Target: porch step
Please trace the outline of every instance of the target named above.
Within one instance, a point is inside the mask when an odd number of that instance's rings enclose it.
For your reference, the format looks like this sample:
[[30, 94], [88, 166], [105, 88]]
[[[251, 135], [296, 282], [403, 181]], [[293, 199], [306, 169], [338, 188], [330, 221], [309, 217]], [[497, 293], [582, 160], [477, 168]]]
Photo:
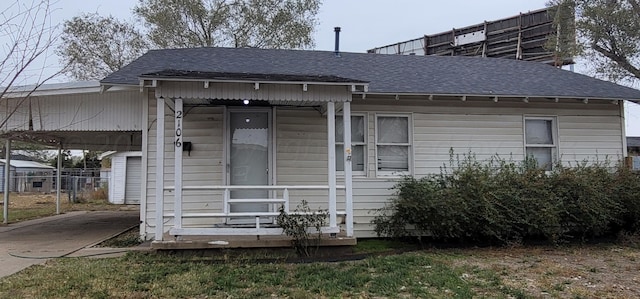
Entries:
[[[151, 242], [151, 248], [157, 250], [190, 250], [209, 249], [232, 248], [284, 248], [291, 247], [291, 239], [286, 236], [261, 236], [258, 238], [255, 236], [191, 236], [182, 238], [184, 240], [158, 241]], [[322, 237], [319, 246], [353, 246], [357, 244], [356, 238], [350, 237], [340, 236], [333, 238], [327, 235]]]

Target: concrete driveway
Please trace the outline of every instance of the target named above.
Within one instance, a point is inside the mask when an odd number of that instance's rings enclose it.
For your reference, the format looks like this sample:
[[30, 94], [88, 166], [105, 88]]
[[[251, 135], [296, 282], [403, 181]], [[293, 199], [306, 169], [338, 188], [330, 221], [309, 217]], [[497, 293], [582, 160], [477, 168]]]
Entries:
[[0, 277], [8, 276], [32, 265], [43, 263], [49, 258], [64, 257], [84, 248], [93, 245], [111, 237], [139, 223], [139, 211], [83, 211], [81, 212], [72, 212], [65, 214], [12, 224], [8, 226], [0, 226]]

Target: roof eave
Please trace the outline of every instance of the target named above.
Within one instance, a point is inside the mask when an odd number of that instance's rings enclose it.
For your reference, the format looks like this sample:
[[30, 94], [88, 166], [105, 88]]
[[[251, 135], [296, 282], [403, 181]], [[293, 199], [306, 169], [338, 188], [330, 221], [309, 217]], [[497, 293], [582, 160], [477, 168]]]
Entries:
[[429, 93], [421, 92], [417, 93], [403, 92], [364, 92], [360, 91], [352, 93], [355, 95], [363, 95], [370, 96], [368, 95], [398, 97], [402, 96], [443, 97], [473, 97], [496, 98], [537, 98], [556, 99], [560, 100], [564, 99], [566, 100], [570, 99], [593, 100], [618, 101], [629, 101], [635, 103], [640, 104], [640, 99], [632, 99], [617, 97], [607, 97], [585, 96], [565, 96], [543, 95], [533, 95], [493, 94], [483, 94], [461, 93]]
[[231, 79], [227, 80], [217, 79], [203, 79], [167, 77], [145, 76], [139, 76], [140, 83], [140, 87], [156, 87], [158, 81], [187, 82], [201, 82], [207, 85], [210, 83], [231, 83], [262, 84], [275, 84], [298, 85], [314, 85], [337, 86], [352, 86], [363, 87], [355, 90], [361, 90], [368, 91], [369, 83], [360, 81], [348, 82], [335, 82], [313, 81], [288, 81], [266, 80], [247, 80]]

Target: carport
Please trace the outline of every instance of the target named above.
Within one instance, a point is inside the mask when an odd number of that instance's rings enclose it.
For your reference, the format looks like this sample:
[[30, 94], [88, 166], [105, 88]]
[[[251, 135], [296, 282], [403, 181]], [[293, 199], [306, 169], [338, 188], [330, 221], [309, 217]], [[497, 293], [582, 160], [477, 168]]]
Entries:
[[[12, 89], [3, 96], [0, 108], [0, 138], [5, 139], [5, 167], [9, 167], [10, 161], [12, 141], [20, 141], [44, 145], [58, 150], [57, 182], [61, 182], [62, 150], [133, 151], [141, 151], [143, 126], [142, 122], [143, 108], [139, 89], [130, 87], [113, 87], [106, 91], [102, 89], [98, 81], [88, 81], [37, 86], [25, 86]], [[4, 192], [4, 223], [8, 221], [9, 192]], [[56, 183], [56, 212], [60, 213], [61, 184]], [[10, 176], [5, 176], [3, 184], [8, 191]], [[4, 173], [9, 173], [7, 168]]]

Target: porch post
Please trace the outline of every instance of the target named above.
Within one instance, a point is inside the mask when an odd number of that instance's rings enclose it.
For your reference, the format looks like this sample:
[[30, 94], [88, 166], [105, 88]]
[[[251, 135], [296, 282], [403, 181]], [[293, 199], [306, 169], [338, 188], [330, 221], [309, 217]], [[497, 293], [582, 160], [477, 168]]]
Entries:
[[9, 209], [8, 211], [9, 203], [10, 184], [10, 180], [11, 172], [10, 174], [11, 166], [10, 168], [11, 148], [11, 140], [7, 138], [5, 145], [5, 161], [4, 174], [4, 178], [3, 185], [4, 183], [3, 202], [4, 202], [3, 207], [3, 223], [8, 225]]
[[165, 119], [164, 115], [165, 105], [165, 99], [162, 97], [157, 97], [156, 112], [157, 112], [156, 129], [156, 169], [155, 188], [156, 206], [155, 241], [162, 241], [164, 232], [164, 141]]
[[352, 191], [352, 148], [351, 125], [351, 115], [350, 102], [346, 101], [343, 106], [343, 124], [344, 130], [343, 134], [344, 138], [344, 176], [345, 190], [346, 230], [348, 237], [353, 237], [353, 214]]
[[328, 139], [328, 174], [329, 196], [329, 225], [332, 229], [337, 226], [336, 207], [336, 164], [335, 141], [335, 102], [327, 102], [327, 117]]
[[174, 164], [175, 162], [174, 179], [174, 185], [175, 187], [174, 192], [175, 196], [174, 201], [174, 211], [175, 215], [174, 220], [174, 226], [179, 229], [182, 228], [182, 184], [183, 162], [183, 157], [182, 144], [184, 141], [182, 137], [183, 128], [182, 124], [183, 120], [183, 101], [180, 97], [175, 100], [175, 142], [174, 140], [175, 155]]

